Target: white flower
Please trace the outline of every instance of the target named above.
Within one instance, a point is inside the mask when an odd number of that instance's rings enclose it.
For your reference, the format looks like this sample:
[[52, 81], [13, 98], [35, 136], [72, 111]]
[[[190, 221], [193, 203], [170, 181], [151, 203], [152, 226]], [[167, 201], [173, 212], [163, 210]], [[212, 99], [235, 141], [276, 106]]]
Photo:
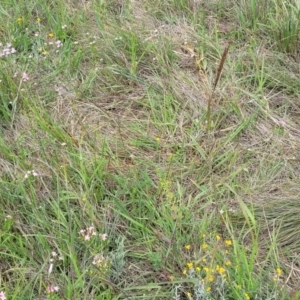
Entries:
[[48, 270], [48, 274], [49, 276], [52, 272], [53, 268], [53, 263], [50, 263], [50, 265]]

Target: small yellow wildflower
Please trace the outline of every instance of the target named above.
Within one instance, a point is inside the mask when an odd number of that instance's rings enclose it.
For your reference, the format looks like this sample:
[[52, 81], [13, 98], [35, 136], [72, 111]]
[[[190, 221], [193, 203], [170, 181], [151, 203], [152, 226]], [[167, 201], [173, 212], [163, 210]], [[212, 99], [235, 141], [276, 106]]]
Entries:
[[191, 298], [191, 293], [189, 292], [187, 292], [187, 297]]
[[238, 286], [237, 284], [237, 288], [240, 289], [243, 287], [239, 284]]
[[208, 273], [209, 273], [210, 269], [208, 267], [204, 267], [205, 272]]
[[218, 271], [220, 275], [221, 273], [221, 275], [225, 273], [226, 269], [225, 271], [225, 268], [221, 267], [219, 267]]
[[159, 142], [161, 141], [161, 138], [160, 137], [156, 137], [156, 141]]
[[54, 35], [53, 33], [49, 33], [48, 35], [51, 39], [52, 37], [53, 39]]
[[202, 262], [206, 263], [207, 261], [205, 257], [204, 259], [203, 257]]
[[208, 278], [209, 283], [210, 282], [213, 282], [214, 280], [215, 279], [213, 275], [210, 275]]
[[196, 267], [196, 271], [200, 272], [201, 270], [201, 268], [200, 267]]
[[203, 249], [205, 249], [209, 246], [205, 243], [203, 243], [202, 246]]
[[244, 295], [246, 300], [250, 300], [250, 296], [246, 293]]
[[187, 263], [187, 265], [188, 269], [192, 269], [193, 267], [193, 263], [191, 262], [189, 263]]
[[42, 20], [38, 17], [36, 20], [38, 23]]
[[174, 193], [172, 192], [167, 192], [167, 196], [170, 200], [171, 199], [174, 197]]
[[176, 278], [172, 275], [169, 276], [170, 281], [172, 281]]
[[205, 238], [206, 236], [206, 234], [203, 234], [202, 237]]
[[231, 264], [231, 262], [230, 261], [226, 261], [225, 264], [226, 266], [230, 266]]
[[217, 242], [218, 241], [222, 238], [218, 235], [216, 235]]
[[225, 240], [226, 245], [230, 246], [231, 244], [232, 246], [232, 241], [230, 240]]
[[183, 275], [186, 275], [187, 274], [187, 270], [185, 269], [182, 271]]
[[282, 270], [279, 268], [276, 269], [276, 274], [279, 276], [283, 275], [282, 274]]
[[191, 249], [191, 245], [190, 244], [186, 244], [188, 245], [185, 245], [185, 249], [190, 250]]
[[23, 20], [20, 16], [17, 20], [18, 24], [20, 24]]
[[210, 292], [211, 291], [211, 287], [209, 286], [206, 288], [206, 292]]

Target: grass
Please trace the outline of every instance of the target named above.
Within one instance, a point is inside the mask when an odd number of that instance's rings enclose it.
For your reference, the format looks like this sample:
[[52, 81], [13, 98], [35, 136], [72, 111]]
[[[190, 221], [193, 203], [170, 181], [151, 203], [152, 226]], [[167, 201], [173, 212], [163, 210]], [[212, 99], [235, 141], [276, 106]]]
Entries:
[[299, 52], [299, 6], [297, 1], [242, 1], [226, 0], [203, 4], [198, 1], [175, 0], [161, 1], [108, 0], [98, 1], [4, 1], [0, 5], [0, 127], [0, 299], [196, 299], [300, 299], [299, 286], [300, 225], [298, 220], [299, 176]]

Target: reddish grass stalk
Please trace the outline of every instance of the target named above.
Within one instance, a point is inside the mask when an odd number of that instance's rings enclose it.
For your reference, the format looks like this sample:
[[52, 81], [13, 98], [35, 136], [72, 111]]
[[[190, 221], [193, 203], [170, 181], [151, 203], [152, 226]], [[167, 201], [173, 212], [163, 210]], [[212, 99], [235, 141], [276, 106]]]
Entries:
[[209, 131], [211, 127], [211, 110], [212, 102], [215, 90], [219, 81], [224, 64], [225, 61], [231, 44], [231, 41], [230, 41], [227, 46], [224, 50], [223, 53], [217, 72], [212, 92], [208, 101], [207, 112], [206, 123], [207, 121], [207, 131]]

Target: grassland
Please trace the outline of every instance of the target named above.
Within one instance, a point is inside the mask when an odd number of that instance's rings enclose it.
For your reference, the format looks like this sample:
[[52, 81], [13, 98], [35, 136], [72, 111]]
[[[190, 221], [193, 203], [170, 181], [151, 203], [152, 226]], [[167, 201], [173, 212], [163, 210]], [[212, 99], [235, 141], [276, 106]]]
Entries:
[[1, 0], [0, 8], [0, 299], [18, 300], [39, 299], [173, 299], [178, 300], [235, 299], [300, 299], [300, 196], [300, 118], [300, 58], [299, 54], [300, 6], [297, 0], [215, 0], [211, 1], [185, 0]]

